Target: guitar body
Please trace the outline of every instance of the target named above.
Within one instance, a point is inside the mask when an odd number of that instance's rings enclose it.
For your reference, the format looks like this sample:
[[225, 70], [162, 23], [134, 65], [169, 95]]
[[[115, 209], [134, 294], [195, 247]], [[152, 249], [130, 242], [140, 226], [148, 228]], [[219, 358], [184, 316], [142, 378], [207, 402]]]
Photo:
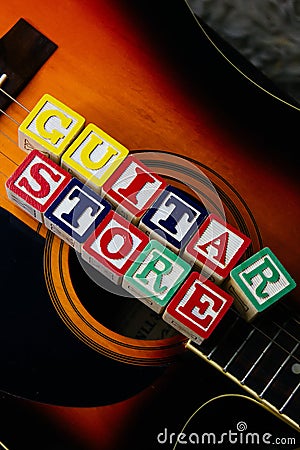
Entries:
[[[299, 216], [299, 186], [295, 162], [295, 152], [298, 111], [253, 84], [233, 67], [211, 46], [183, 1], [153, 2], [88, 0], [57, 3], [49, 6], [35, 0], [12, 0], [2, 5], [0, 36], [4, 34], [22, 17], [57, 44], [58, 48], [18, 96], [18, 101], [31, 110], [44, 93], [49, 93], [85, 117], [87, 123], [94, 123], [131, 151], [147, 155], [158, 170], [176, 185], [184, 179], [185, 160], [204, 173], [212, 182], [221, 198], [226, 216], [232, 224], [247, 231], [252, 239], [252, 252], [268, 245], [297, 281], [299, 253], [297, 244]], [[205, 362], [185, 355], [185, 339], [178, 335], [141, 340], [120, 328], [121, 318], [110, 311], [104, 321], [83, 299], [85, 291], [95, 295], [92, 281], [77, 282], [85, 277], [69, 249], [7, 199], [4, 183], [26, 156], [17, 145], [17, 125], [2, 115], [0, 122], [0, 205], [2, 209], [3, 231], [9, 223], [12, 238], [29, 239], [35, 249], [33, 258], [42, 294], [31, 295], [34, 276], [23, 289], [23, 301], [28, 300], [28, 308], [14, 329], [13, 309], [4, 306], [3, 320], [7, 345], [7, 360], [3, 360], [1, 414], [6, 420], [2, 440], [10, 449], [24, 448], [24, 441], [33, 448], [55, 448], [92, 450], [96, 449], [157, 448], [156, 435], [165, 427], [178, 431], [192, 412], [211, 397], [226, 392], [241, 393], [241, 389]], [[20, 300], [20, 289], [9, 276], [3, 279], [6, 298]], [[28, 114], [16, 104], [11, 104], [6, 112], [20, 123]], [[285, 301], [296, 313], [300, 310], [297, 289]], [[162, 152], [175, 165], [166, 169], [155, 160], [156, 152]], [[42, 445], [35, 429], [36, 419], [48, 438], [49, 447]], [[14, 258], [19, 270], [25, 269], [27, 259], [24, 254]], [[11, 433], [13, 416], [24, 434], [20, 436]], [[52, 325], [47, 331], [40, 321], [48, 318]], [[73, 299], [80, 318], [69, 305], [69, 296]], [[42, 308], [38, 301], [39, 296], [47, 299]], [[7, 364], [12, 354], [16, 355], [12, 365]], [[193, 175], [184, 180], [194, 183]], [[17, 351], [22, 347], [23, 360]]]

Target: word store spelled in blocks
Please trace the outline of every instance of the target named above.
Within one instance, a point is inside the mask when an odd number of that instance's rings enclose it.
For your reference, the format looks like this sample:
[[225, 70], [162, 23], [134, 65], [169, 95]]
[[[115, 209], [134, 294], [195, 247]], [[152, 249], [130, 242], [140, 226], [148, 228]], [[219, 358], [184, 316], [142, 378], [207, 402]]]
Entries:
[[233, 298], [227, 293], [210, 281], [207, 280], [197, 272], [192, 272], [180, 288], [168, 305], [163, 315], [163, 319], [173, 327], [186, 336], [195, 342], [201, 343], [204, 339], [208, 338], [233, 303]]
[[27, 156], [17, 169], [6, 182], [7, 197], [40, 222], [44, 222], [44, 214], [48, 208], [63, 190], [71, 180], [71, 176], [59, 166], [37, 150], [34, 150]]
[[82, 251], [82, 258], [86, 261], [93, 267], [109, 279], [114, 283], [120, 285], [125, 274], [134, 261], [149, 242], [149, 238], [140, 230], [121, 216], [114, 212], [110, 211], [91, 235], [83, 246]]
[[186, 245], [208, 214], [203, 205], [194, 201], [187, 195], [172, 186], [167, 186], [155, 202], [149, 209], [142, 218], [140, 222], [139, 227], [153, 238], [165, 244], [173, 251], [177, 253]]
[[265, 310], [276, 302], [290, 291], [295, 288], [296, 284], [290, 275], [270, 249], [266, 247], [261, 250], [233, 269], [230, 274], [230, 279], [227, 285], [227, 290], [231, 293], [235, 300], [235, 305], [238, 310], [245, 319], [250, 321], [259, 313]]
[[134, 157], [128, 156], [102, 187], [102, 193], [115, 208], [117, 208], [117, 212], [132, 223], [137, 224], [141, 217], [160, 195], [167, 185], [165, 181]]
[[126, 273], [123, 280], [122, 287], [148, 306], [156, 312], [161, 313], [174, 294], [191, 270], [191, 266], [181, 258], [156, 240], [150, 240], [149, 243], [134, 262]]
[[109, 203], [80, 181], [75, 178], [73, 178], [64, 189], [47, 210], [44, 215], [44, 222], [46, 227], [66, 242], [78, 252], [81, 253], [81, 247], [88, 237], [96, 228], [106, 215], [111, 209]]
[[18, 130], [18, 143], [19, 147], [27, 152], [29, 152], [35, 149], [46, 155], [59, 164], [61, 156], [71, 143], [84, 127], [85, 119], [79, 114], [50, 95], [45, 94], [39, 101], [21, 124]]
[[208, 277], [217, 284], [221, 284], [242, 256], [251, 242], [251, 239], [229, 224], [224, 221], [216, 215], [210, 214], [201, 225], [184, 250], [184, 258], [195, 266], [206, 277]]

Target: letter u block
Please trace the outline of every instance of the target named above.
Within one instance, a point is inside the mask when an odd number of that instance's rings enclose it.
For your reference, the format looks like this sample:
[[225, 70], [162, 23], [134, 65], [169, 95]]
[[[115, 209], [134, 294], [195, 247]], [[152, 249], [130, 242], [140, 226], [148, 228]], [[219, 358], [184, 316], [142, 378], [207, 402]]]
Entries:
[[193, 341], [199, 343], [208, 338], [229, 309], [233, 302], [233, 298], [227, 293], [213, 283], [205, 279], [197, 272], [192, 272], [175, 295], [168, 305], [163, 315], [163, 319], [173, 327]]
[[18, 130], [18, 143], [19, 147], [27, 152], [36, 149], [49, 157], [59, 165], [61, 156], [70, 144], [81, 131], [85, 122], [84, 118], [64, 104], [48, 94], [45, 94], [35, 106], [22, 123]]
[[224, 221], [216, 215], [210, 214], [201, 225], [184, 250], [182, 257], [195, 266], [204, 276], [209, 278], [217, 284], [221, 284], [245, 252], [251, 241], [248, 237], [232, 226]]
[[150, 239], [140, 230], [115, 212], [110, 211], [91, 235], [84, 244], [82, 250], [82, 258], [86, 261], [93, 267], [117, 285], [121, 285], [123, 277], [128, 269], [148, 243]]
[[177, 253], [186, 245], [208, 214], [205, 208], [199, 203], [194, 201], [180, 190], [168, 185], [155, 202], [144, 215], [139, 223], [139, 227], [153, 238], [158, 240], [169, 247], [173, 251]]
[[125, 147], [115, 140], [94, 124], [89, 124], [78, 137], [63, 155], [61, 162], [62, 167], [93, 189], [97, 193], [101, 194], [101, 188], [104, 183], [128, 154], [128, 150]]
[[230, 278], [225, 289], [234, 297], [236, 308], [246, 320], [251, 321], [259, 313], [265, 310], [272, 305], [289, 292], [295, 288], [296, 284], [287, 271], [269, 248], [265, 247], [245, 261], [233, 269], [230, 274]]
[[8, 198], [29, 214], [39, 221], [43, 223], [43, 217], [45, 212], [59, 194], [60, 194], [71, 179], [71, 176], [59, 166], [37, 150], [34, 150], [27, 156], [17, 169], [6, 182], [6, 189]]
[[44, 220], [46, 227], [66, 242], [78, 252], [81, 253], [81, 248], [83, 244], [105, 216], [111, 210], [111, 206], [106, 201], [74, 177], [61, 193], [54, 201], [44, 214]]
[[176, 291], [184, 280], [191, 269], [189, 264], [167, 248], [157, 241], [151, 240], [131, 266], [125, 275], [122, 284], [123, 288], [129, 292], [156, 312], [161, 313]]
[[167, 185], [163, 179], [153, 172], [138, 160], [132, 156], [128, 156], [106, 182], [102, 188], [102, 193], [115, 208], [117, 208], [117, 212], [132, 223], [137, 224], [142, 216], [158, 197], [162, 191]]

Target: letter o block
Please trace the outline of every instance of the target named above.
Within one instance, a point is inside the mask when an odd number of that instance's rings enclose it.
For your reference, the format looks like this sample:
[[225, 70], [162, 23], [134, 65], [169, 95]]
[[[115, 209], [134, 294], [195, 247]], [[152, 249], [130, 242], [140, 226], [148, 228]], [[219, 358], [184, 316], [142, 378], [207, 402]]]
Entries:
[[64, 189], [71, 179], [71, 176], [59, 166], [53, 162], [47, 157], [36, 150], [30, 153], [6, 182], [6, 189], [8, 198], [29, 214], [39, 221], [43, 222], [44, 213], [56, 198]]
[[45, 94], [35, 106], [22, 123], [18, 130], [18, 144], [21, 149], [29, 152], [35, 149], [46, 155], [59, 165], [61, 156], [74, 139], [80, 132], [84, 125], [85, 119], [77, 113], [64, 104], [48, 94]]

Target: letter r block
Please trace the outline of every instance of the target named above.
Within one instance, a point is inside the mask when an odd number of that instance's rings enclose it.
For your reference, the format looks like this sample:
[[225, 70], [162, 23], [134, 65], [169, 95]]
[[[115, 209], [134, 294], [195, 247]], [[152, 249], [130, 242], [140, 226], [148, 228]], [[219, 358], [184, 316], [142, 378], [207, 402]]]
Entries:
[[235, 298], [235, 305], [237, 309], [244, 318], [249, 321], [253, 319], [257, 314], [265, 310], [276, 302], [290, 291], [295, 288], [296, 284], [284, 267], [268, 247], [264, 248], [236, 267], [231, 271], [229, 280], [226, 289]]
[[213, 283], [207, 280], [197, 272], [192, 272], [175, 295], [168, 305], [163, 315], [163, 319], [173, 327], [193, 341], [199, 343], [208, 338], [233, 303], [233, 298]]
[[71, 179], [71, 176], [59, 166], [37, 150], [34, 150], [27, 156], [17, 169], [6, 182], [6, 189], [8, 197], [11, 200], [33, 217], [43, 223], [43, 217], [45, 212], [59, 194], [60, 194]]
[[89, 124], [66, 151], [62, 157], [61, 163], [62, 167], [93, 189], [97, 193], [101, 194], [101, 188], [104, 183], [128, 154], [128, 150], [122, 145], [94, 124]]
[[35, 106], [22, 123], [18, 130], [18, 144], [21, 149], [29, 152], [34, 149], [38, 150], [49, 157], [59, 165], [61, 156], [66, 149], [80, 132], [84, 125], [85, 119], [77, 113], [50, 95], [45, 94]]
[[117, 285], [121, 284], [123, 277], [128, 269], [148, 243], [149, 239], [143, 232], [115, 212], [110, 211], [91, 235], [84, 244], [82, 250], [82, 258], [97, 270]]
[[54, 201], [44, 214], [44, 220], [46, 227], [66, 242], [78, 252], [81, 253], [81, 248], [83, 244], [105, 216], [111, 210], [111, 206], [106, 201], [77, 179], [73, 178], [63, 191]]
[[122, 284], [123, 288], [129, 292], [156, 312], [161, 313], [175, 292], [179, 287], [191, 269], [189, 264], [167, 248], [157, 241], [151, 240], [131, 266], [125, 275]]

